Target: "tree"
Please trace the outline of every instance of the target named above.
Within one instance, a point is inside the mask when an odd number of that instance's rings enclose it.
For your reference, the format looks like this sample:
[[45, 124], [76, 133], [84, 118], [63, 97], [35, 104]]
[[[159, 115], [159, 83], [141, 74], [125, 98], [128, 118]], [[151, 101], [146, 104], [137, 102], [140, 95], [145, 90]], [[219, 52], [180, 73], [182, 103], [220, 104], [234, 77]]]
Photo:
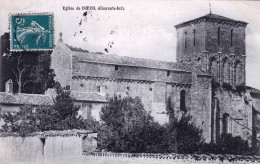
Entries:
[[180, 120], [173, 126], [177, 131], [176, 139], [177, 143], [177, 147], [178, 153], [193, 153], [198, 152], [200, 147], [203, 143], [204, 142], [203, 133], [202, 129], [198, 128], [192, 121], [192, 116], [189, 114], [183, 114]]
[[227, 154], [246, 155], [251, 155], [257, 152], [249, 147], [248, 141], [244, 140], [239, 136], [235, 136], [234, 138], [231, 134], [222, 134], [217, 143], [208, 143], [210, 144], [204, 143], [201, 147], [200, 153], [208, 153], [223, 154]]
[[54, 70], [50, 68], [51, 62], [51, 57], [50, 53], [43, 53], [39, 55], [37, 59], [37, 65], [34, 66], [34, 68], [30, 74], [29, 79], [31, 79], [26, 82], [24, 82], [23, 87], [25, 91], [25, 92], [29, 92], [39, 94], [43, 93], [49, 88], [50, 88], [54, 87], [55, 83], [54, 79], [55, 73], [54, 75]]
[[36, 131], [37, 127], [36, 123], [36, 119], [33, 112], [33, 107], [31, 106], [24, 106], [26, 107], [21, 107], [19, 111], [15, 113], [9, 113], [1, 114], [1, 118], [4, 119], [5, 124], [2, 126], [4, 132], [15, 132], [22, 136], [24, 136], [29, 133]]
[[4, 120], [5, 124], [3, 127], [4, 132], [18, 133], [19, 135], [24, 136], [33, 132], [42, 131], [56, 130], [81, 129], [96, 130], [97, 126], [98, 126], [96, 121], [88, 119], [87, 121], [80, 116], [78, 116], [79, 107], [74, 105], [73, 100], [70, 96], [70, 92], [62, 89], [57, 82], [56, 89], [57, 95], [54, 102], [54, 105], [50, 106], [45, 106], [43, 105], [35, 107], [36, 106], [27, 106], [21, 107], [19, 111], [15, 113], [7, 113], [1, 114], [1, 118]]
[[159, 125], [158, 123], [154, 122], [149, 112], [145, 111], [140, 98], [138, 97], [134, 98], [130, 97], [126, 97], [122, 98], [119, 96], [114, 95], [114, 97], [109, 100], [108, 104], [104, 105], [101, 110], [100, 115], [101, 121], [102, 119], [102, 124], [98, 132], [98, 145], [99, 149], [104, 149], [108, 151], [119, 152], [132, 152], [136, 153], [147, 152], [154, 152], [163, 151], [160, 144], [163, 139], [164, 127]]
[[192, 117], [188, 112], [188, 111], [182, 113], [182, 115], [180, 119], [176, 118], [174, 114], [174, 108], [171, 101], [171, 100], [170, 96], [167, 101], [166, 106], [167, 113], [169, 117], [169, 123], [166, 127], [167, 131], [164, 138], [167, 146], [167, 152], [184, 153], [193, 153], [198, 152], [200, 147], [204, 142], [203, 133], [202, 129], [198, 128], [194, 123], [192, 119]]
[[53, 79], [55, 75], [52, 69], [50, 69], [50, 55], [52, 51], [29, 51], [25, 50], [18, 52], [11, 52], [9, 47], [10, 47], [9, 37], [10, 35], [9, 33], [5, 33], [5, 34], [1, 36], [0, 47], [1, 47], [0, 52], [1, 52], [0, 56], [1, 70], [0, 76], [1, 82], [1, 90], [4, 91], [5, 82], [11, 78], [14, 83], [14, 91], [19, 93], [23, 92], [30, 93], [43, 93], [49, 87], [53, 87], [54, 82]]

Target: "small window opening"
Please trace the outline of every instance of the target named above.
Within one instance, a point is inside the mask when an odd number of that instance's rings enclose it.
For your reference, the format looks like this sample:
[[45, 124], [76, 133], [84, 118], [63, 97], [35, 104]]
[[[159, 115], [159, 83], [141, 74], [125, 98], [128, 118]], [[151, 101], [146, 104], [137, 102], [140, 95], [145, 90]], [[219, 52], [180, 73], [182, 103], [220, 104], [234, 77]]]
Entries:
[[167, 76], [171, 75], [170, 74], [170, 71], [168, 69], [167, 71]]
[[197, 63], [200, 64], [201, 64], [201, 58], [199, 56], [197, 59]]
[[115, 65], [115, 70], [118, 70], [118, 65]]
[[185, 41], [184, 39], [185, 48], [187, 48], [187, 32], [185, 30]]
[[228, 122], [229, 114], [225, 113], [223, 116], [223, 121], [222, 119], [223, 127], [223, 134], [227, 134], [228, 132], [228, 127], [229, 123]]
[[193, 42], [195, 47], [196, 43], [195, 40], [196, 42], [195, 34], [196, 32], [194, 28], [193, 33]]
[[180, 110], [186, 112], [186, 104], [185, 100], [186, 96], [185, 90], [182, 90], [180, 93]]
[[218, 45], [220, 45], [220, 27], [218, 27]]
[[233, 46], [233, 29], [231, 29], [231, 39], [230, 37], [231, 41], [231, 46]]
[[97, 92], [101, 92], [101, 86], [97, 86]]

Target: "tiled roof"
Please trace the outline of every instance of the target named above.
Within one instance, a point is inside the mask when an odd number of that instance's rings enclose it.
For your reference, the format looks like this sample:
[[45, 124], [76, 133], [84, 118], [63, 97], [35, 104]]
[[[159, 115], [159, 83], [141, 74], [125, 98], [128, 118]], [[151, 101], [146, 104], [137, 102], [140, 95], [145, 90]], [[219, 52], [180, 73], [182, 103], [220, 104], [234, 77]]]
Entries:
[[0, 92], [0, 104], [12, 104], [29, 105], [49, 105], [53, 104], [53, 101], [51, 97], [45, 95], [35, 94], [24, 94], [26, 93], [11, 94], [4, 92]]
[[200, 69], [187, 65], [173, 62], [169, 62], [156, 60], [147, 59], [130, 57], [124, 56], [113, 55], [109, 54], [97, 53], [86, 52], [78, 51], [74, 51], [73, 56], [73, 58], [77, 60], [78, 61], [87, 62], [104, 63], [108, 64], [121, 65], [138, 67], [142, 67], [160, 69], [178, 71], [191, 72], [195, 72], [198, 74], [207, 75], [206, 72]]
[[179, 24], [174, 27], [178, 28], [184, 25], [197, 21], [204, 19], [207, 20], [212, 19], [226, 21], [237, 23], [240, 23], [244, 25], [247, 25], [247, 23], [243, 21], [240, 21], [232, 19], [222, 16], [215, 14], [210, 13], [208, 14], [198, 18], [187, 21]]
[[246, 89], [251, 93], [260, 94], [260, 90], [249, 86], [246, 86]]
[[[93, 133], [95, 133], [89, 130], [82, 130], [74, 129], [72, 130], [55, 131], [54, 130], [52, 131], [36, 132], [30, 133], [26, 135], [27, 137], [30, 136], [47, 137], [55, 137], [60, 136], [64, 137], [69, 136], [77, 136]], [[18, 138], [19, 134], [15, 133], [0, 133], [0, 136], [2, 137], [17, 136]]]

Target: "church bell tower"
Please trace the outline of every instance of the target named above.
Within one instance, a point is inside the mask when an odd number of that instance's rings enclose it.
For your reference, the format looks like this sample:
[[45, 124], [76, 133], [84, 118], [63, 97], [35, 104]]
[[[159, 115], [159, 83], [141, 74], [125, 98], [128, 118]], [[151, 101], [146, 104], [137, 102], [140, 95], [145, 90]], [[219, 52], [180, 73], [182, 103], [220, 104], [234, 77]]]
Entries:
[[192, 65], [197, 67], [201, 69], [214, 76], [214, 79], [221, 84], [225, 83], [229, 84], [233, 86], [238, 86], [245, 85], [245, 62], [246, 58], [245, 39], [245, 31], [247, 24], [246, 22], [240, 21], [235, 20], [218, 15], [210, 13], [206, 15], [189, 21], [187, 21], [182, 23], [175, 26], [177, 33], [177, 62]]

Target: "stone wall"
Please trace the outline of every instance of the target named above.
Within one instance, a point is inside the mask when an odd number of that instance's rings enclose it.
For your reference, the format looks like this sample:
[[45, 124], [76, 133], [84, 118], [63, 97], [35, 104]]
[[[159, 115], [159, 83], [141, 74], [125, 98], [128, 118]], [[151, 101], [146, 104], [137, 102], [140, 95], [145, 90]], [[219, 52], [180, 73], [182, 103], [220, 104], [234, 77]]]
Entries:
[[230, 22], [212, 21], [203, 21], [201, 22], [197, 22], [191, 25], [187, 25], [179, 28], [177, 28], [177, 61], [182, 63], [186, 63], [191, 65], [195, 65], [205, 70], [210, 74], [214, 75], [216, 80], [221, 83], [228, 83], [235, 86], [244, 85], [246, 81], [245, 77], [245, 57], [246, 53], [245, 48], [245, 31], [246, 25], [239, 24], [235, 25], [236, 24]]
[[211, 107], [212, 91], [211, 80], [212, 80], [210, 76], [198, 76], [194, 75], [193, 78], [194, 78], [194, 82], [191, 88], [190, 94], [191, 93], [190, 98], [191, 96], [190, 110], [193, 117], [194, 122], [197, 126], [198, 127], [202, 128], [204, 137], [205, 138], [205, 142], [210, 142], [211, 140]]
[[62, 41], [59, 41], [51, 55], [51, 68], [54, 69], [54, 72], [56, 76], [55, 75], [54, 80], [60, 82], [61, 86], [64, 87], [69, 85], [69, 86], [71, 85], [72, 69], [72, 53], [71, 55], [70, 50], [64, 43], [63, 45]]
[[[155, 82], [163, 82], [180, 83], [187, 84], [191, 83], [191, 74], [190, 72], [182, 71], [178, 71], [162, 69], [152, 68], [140, 67], [127, 65], [113, 64], [100, 63], [81, 61], [73, 60], [73, 77], [96, 77], [113, 79], [132, 80], [146, 81]], [[169, 70], [169, 75], [168, 73]]]
[[[205, 49], [205, 36], [206, 38], [205, 29], [205, 22], [201, 22], [191, 26], [187, 26], [180, 28], [177, 29], [177, 62], [186, 61], [192, 60], [198, 56], [198, 54], [202, 53]], [[194, 29], [195, 31], [195, 46], [194, 43]], [[186, 42], [186, 47], [185, 45]]]
[[[244, 55], [246, 54], [245, 49], [245, 27], [231, 25], [231, 24], [218, 23], [214, 22], [206, 22], [205, 25], [205, 32], [206, 30], [205, 39], [205, 50], [206, 50], [212, 53], [222, 52], [224, 54], [229, 54]], [[233, 38], [232, 36], [233, 41], [233, 45], [231, 47], [231, 29], [233, 29]], [[220, 44], [218, 44], [218, 28], [220, 28]]]
[[39, 135], [24, 137], [10, 136], [4, 137], [0, 137], [0, 163], [16, 163], [33, 164], [65, 163], [71, 163], [79, 161], [83, 162], [81, 158], [82, 158], [82, 151], [89, 152], [94, 151], [97, 144], [93, 137], [96, 137], [96, 133], [84, 134], [80, 134], [76, 132], [56, 132], [50, 133], [52, 132], [46, 132], [46, 135]]
[[[102, 92], [100, 89], [100, 94], [106, 95], [112, 97], [115, 93], [122, 96], [126, 96], [128, 95], [132, 97], [136, 97], [137, 96], [141, 98], [144, 108], [148, 111], [150, 111], [152, 116], [155, 117], [155, 120], [162, 124], [168, 122], [168, 117], [166, 114], [166, 102], [169, 96], [170, 98], [171, 96], [174, 107], [179, 111], [180, 109], [180, 92], [185, 89], [185, 100], [187, 108], [190, 108], [191, 102], [190, 89], [191, 85], [181, 84], [176, 84], [161, 82], [152, 82], [136, 80], [136, 81], [129, 80], [129, 81], [105, 79], [106, 78], [94, 78], [88, 77], [90, 78], [73, 78], [72, 83], [72, 90], [76, 91], [91, 92], [98, 92], [98, 87], [102, 87]], [[99, 120], [97, 113], [99, 106], [101, 110], [102, 105], [98, 106], [97, 103], [90, 103], [93, 105], [83, 105], [84, 107], [93, 109], [94, 105], [95, 107], [96, 114], [95, 117], [92, 109], [92, 116], [98, 120]]]
[[[233, 91], [226, 90], [222, 88], [219, 88], [214, 91], [215, 93], [215, 97], [213, 101], [212, 107], [214, 119], [215, 126], [213, 127], [215, 140], [223, 133], [225, 133], [225, 129], [224, 127], [226, 121], [226, 132], [232, 134], [232, 136], [240, 136], [244, 140], [249, 140], [249, 142], [252, 135], [252, 103], [247, 100], [248, 97], [250, 100], [250, 94], [246, 93], [240, 93]], [[226, 115], [227, 117], [224, 116]]]

